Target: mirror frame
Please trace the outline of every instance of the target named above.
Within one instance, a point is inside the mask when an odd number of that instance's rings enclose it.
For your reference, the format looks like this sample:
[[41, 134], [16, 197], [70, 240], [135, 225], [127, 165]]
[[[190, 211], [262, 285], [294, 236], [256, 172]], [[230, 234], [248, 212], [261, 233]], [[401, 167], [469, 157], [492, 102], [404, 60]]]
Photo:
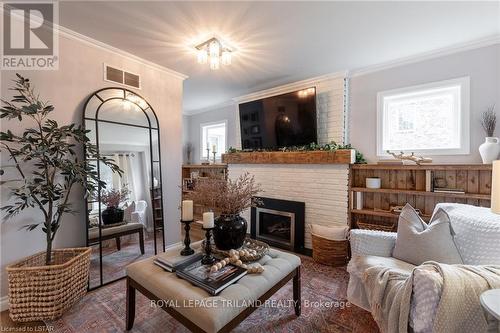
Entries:
[[[154, 246], [154, 255], [158, 254], [157, 236], [157, 232], [161, 230], [162, 238], [162, 252], [165, 252], [164, 204], [163, 206], [163, 185], [161, 167], [161, 151], [159, 122], [156, 113], [147, 100], [132, 90], [120, 87], [106, 87], [93, 92], [87, 99], [83, 107], [83, 128], [87, 130], [87, 121], [93, 121], [95, 126], [93, 130], [95, 131], [95, 143], [97, 150], [97, 154], [100, 154], [99, 147], [99, 123], [106, 123], [143, 128], [149, 130], [150, 169], [150, 181], [151, 186], [150, 191], [154, 188], [154, 165], [158, 164], [159, 179], [161, 219], [156, 219], [154, 209], [154, 198], [151, 196], [153, 222]], [[99, 119], [99, 112], [104, 104], [112, 100], [117, 100], [126, 101], [132, 103], [142, 111], [148, 121], [149, 126], [126, 123], [111, 120]], [[113, 283], [126, 277], [126, 274], [122, 277], [109, 281], [104, 282], [102, 259], [102, 217], [100, 212], [99, 215], [99, 242], [92, 245], [99, 244], [99, 284], [91, 288], [89, 276], [88, 291], [93, 290], [108, 284]], [[92, 200], [88, 197], [85, 198], [86, 226], [86, 245], [90, 247], [89, 240], [89, 203], [98, 202], [99, 212], [101, 211], [101, 192], [102, 188], [98, 184], [97, 200]], [[94, 96], [101, 102], [96, 109], [91, 110], [96, 114], [92, 117], [87, 117], [87, 106]], [[108, 90], [118, 90], [122, 92], [122, 96], [104, 98], [98, 94]], [[158, 160], [154, 160], [153, 149], [153, 130], [157, 131], [158, 143]], [[127, 99], [127, 93], [135, 95], [143, 101], [146, 106], [144, 109], [137, 100], [133, 100]], [[146, 111], [150, 110], [158, 127], [152, 127], [150, 117]], [[84, 159], [85, 163], [93, 160], [88, 160], [86, 151], [84, 151]], [[100, 178], [100, 166], [97, 162], [97, 171]], [[159, 221], [162, 226], [157, 226]]]

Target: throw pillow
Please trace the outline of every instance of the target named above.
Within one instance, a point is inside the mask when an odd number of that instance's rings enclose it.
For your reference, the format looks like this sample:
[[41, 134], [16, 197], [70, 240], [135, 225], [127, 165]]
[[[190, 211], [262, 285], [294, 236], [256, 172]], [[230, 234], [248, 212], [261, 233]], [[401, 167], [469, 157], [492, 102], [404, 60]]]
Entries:
[[132, 203], [128, 204], [126, 208], [124, 210], [124, 221], [126, 222], [130, 222], [132, 219], [132, 213], [135, 212], [136, 208], [136, 205], [134, 200]]
[[348, 226], [324, 226], [316, 224], [311, 224], [311, 230], [312, 234], [319, 236], [326, 239], [333, 240], [344, 240], [347, 238], [348, 230]]
[[447, 264], [462, 264], [463, 262], [454, 241], [454, 235], [448, 214], [442, 209], [436, 211], [428, 225], [423, 221], [411, 205], [407, 204], [399, 216], [396, 244], [393, 253], [393, 257], [411, 263], [415, 265], [419, 265], [426, 261], [434, 261]]

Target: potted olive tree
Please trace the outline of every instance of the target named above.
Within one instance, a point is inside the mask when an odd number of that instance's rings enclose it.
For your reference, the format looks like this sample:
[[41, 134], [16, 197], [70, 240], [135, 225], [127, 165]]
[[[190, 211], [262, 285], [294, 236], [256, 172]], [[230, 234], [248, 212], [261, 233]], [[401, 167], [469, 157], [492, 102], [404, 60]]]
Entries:
[[54, 106], [40, 99], [31, 86], [29, 80], [18, 74], [11, 91], [15, 93], [10, 102], [2, 99], [0, 115], [3, 121], [8, 120], [21, 122], [28, 120], [31, 124], [22, 133], [16, 134], [9, 130], [0, 132], [0, 149], [10, 157], [10, 162], [19, 175], [20, 180], [12, 182], [10, 199], [2, 208], [5, 219], [9, 219], [27, 209], [39, 209], [41, 222], [22, 226], [29, 231], [38, 229], [45, 233], [46, 251], [33, 255], [7, 267], [9, 286], [10, 317], [15, 321], [31, 321], [57, 318], [86, 293], [89, 272], [90, 248], [53, 249], [53, 242], [65, 215], [76, 213], [69, 199], [76, 186], [83, 186], [87, 194], [94, 193], [99, 185], [106, 186], [99, 179], [96, 168], [79, 157], [75, 150], [79, 146], [85, 146], [89, 158], [106, 164], [115, 172], [122, 172], [111, 160], [97, 154], [97, 149], [89, 141], [83, 128], [74, 124], [61, 125], [49, 117], [54, 110]]

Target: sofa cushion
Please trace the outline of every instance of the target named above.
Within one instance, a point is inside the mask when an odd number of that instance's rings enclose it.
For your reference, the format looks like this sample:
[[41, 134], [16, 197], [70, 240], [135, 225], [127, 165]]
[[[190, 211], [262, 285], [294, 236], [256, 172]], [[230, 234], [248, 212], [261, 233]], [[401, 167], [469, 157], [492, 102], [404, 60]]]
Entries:
[[500, 214], [496, 214], [491, 212], [490, 208], [473, 206], [464, 204], [446, 203], [441, 203], [436, 206], [435, 211], [442, 209], [448, 213], [453, 229], [456, 234], [455, 239], [458, 248], [465, 264], [470, 265], [500, 265]]
[[453, 238], [453, 232], [448, 214], [443, 210], [439, 210], [434, 213], [428, 226], [408, 203], [403, 209], [399, 217], [396, 244], [393, 252], [393, 256], [398, 259], [411, 263], [415, 265], [419, 265], [426, 261], [435, 261], [448, 264], [459, 264], [463, 263]]
[[352, 275], [361, 278], [366, 269], [376, 266], [382, 266], [390, 268], [406, 273], [410, 275], [415, 265], [392, 257], [386, 257], [366, 255], [354, 255], [351, 259], [347, 267], [347, 271]]

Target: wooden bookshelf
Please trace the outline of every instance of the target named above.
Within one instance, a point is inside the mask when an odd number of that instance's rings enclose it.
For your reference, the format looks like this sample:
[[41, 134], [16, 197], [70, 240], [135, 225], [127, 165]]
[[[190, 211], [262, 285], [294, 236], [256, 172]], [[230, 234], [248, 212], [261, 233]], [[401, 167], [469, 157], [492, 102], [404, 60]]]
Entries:
[[[182, 200], [185, 200], [187, 195], [194, 190], [186, 188], [186, 182], [191, 181], [195, 181], [198, 179], [227, 179], [227, 164], [211, 164], [207, 165], [199, 164], [182, 165]], [[204, 211], [203, 207], [195, 202], [194, 203], [194, 215], [195, 223], [191, 223], [190, 237], [193, 242], [204, 238], [205, 234], [201, 227], [202, 227], [202, 215]], [[180, 225], [182, 237], [184, 237], [183, 225]]]
[[[406, 165], [359, 164], [350, 166], [349, 189], [349, 212], [351, 228], [358, 228], [358, 222], [374, 226], [394, 226], [395, 231], [399, 214], [391, 211], [392, 206], [404, 206], [407, 202], [420, 211], [423, 219], [428, 221], [437, 203], [445, 202], [461, 203], [479, 206], [489, 207], [490, 203], [492, 166], [480, 164], [448, 164]], [[451, 193], [433, 192], [429, 185], [434, 186], [438, 182], [446, 187], [464, 191], [464, 193]], [[366, 177], [377, 177], [381, 179], [381, 189], [366, 188]], [[361, 193], [361, 202], [357, 203], [357, 193]]]

